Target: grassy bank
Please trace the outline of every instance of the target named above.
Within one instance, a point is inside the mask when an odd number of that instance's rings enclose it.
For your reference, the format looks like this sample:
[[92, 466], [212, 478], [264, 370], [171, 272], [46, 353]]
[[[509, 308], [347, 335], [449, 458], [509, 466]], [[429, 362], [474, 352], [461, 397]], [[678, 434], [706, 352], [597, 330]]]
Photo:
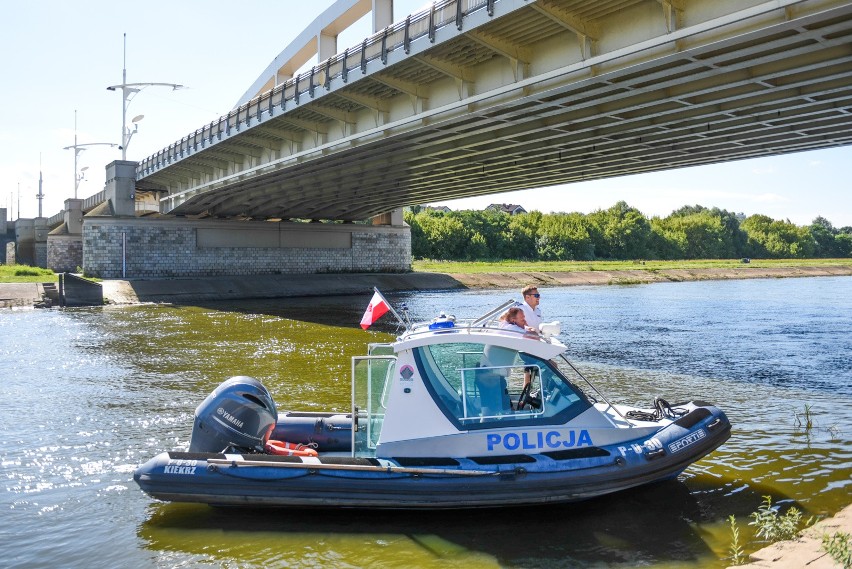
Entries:
[[59, 278], [52, 270], [22, 265], [0, 265], [0, 283], [17, 283], [40, 282], [56, 282]]
[[852, 259], [751, 259], [748, 264], [739, 259], [724, 260], [636, 261], [537, 261], [461, 262], [450, 261], [418, 260], [412, 263], [413, 270], [419, 272], [462, 274], [496, 273], [565, 272], [598, 271], [631, 271], [642, 270], [647, 271], [705, 269], [750, 269], [781, 268], [792, 269], [806, 267], [852, 266]]

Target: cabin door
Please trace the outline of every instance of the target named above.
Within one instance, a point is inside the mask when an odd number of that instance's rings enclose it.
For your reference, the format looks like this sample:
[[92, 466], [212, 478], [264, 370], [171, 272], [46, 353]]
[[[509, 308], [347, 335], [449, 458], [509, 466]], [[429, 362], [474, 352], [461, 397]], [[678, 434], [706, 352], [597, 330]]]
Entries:
[[353, 418], [352, 441], [353, 457], [375, 457], [375, 450], [381, 431], [384, 418], [388, 394], [397, 357], [393, 356], [360, 356], [352, 358], [352, 414]]

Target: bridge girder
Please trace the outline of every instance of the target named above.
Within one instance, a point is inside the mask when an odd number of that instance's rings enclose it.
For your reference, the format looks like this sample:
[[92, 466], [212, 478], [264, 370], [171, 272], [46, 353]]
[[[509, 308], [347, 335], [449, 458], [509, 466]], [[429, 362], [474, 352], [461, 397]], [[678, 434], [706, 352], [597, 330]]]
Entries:
[[470, 14], [461, 31], [450, 25], [435, 30], [434, 43], [424, 36], [410, 43], [410, 55], [399, 44], [363, 66], [324, 82], [322, 75], [284, 87], [282, 98], [261, 98], [244, 110], [245, 124], [200, 149], [187, 148], [182, 159], [158, 167], [149, 160], [140, 164], [139, 182], [171, 190], [166, 199], [176, 214], [358, 220], [407, 205], [849, 144], [852, 139], [852, 0], [804, 0], [735, 2], [663, 0], [532, 0], [524, 4], [496, 1], [493, 18], [480, 11]]

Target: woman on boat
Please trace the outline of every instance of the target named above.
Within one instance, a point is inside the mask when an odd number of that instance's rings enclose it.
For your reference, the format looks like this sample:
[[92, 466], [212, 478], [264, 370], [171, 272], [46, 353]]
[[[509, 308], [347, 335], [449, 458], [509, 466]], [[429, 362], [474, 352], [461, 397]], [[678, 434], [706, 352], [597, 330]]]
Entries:
[[[528, 336], [539, 336], [536, 329], [527, 325], [525, 311], [518, 305], [507, 310], [500, 318], [499, 328], [521, 332]], [[524, 389], [530, 384], [534, 370], [531, 366], [524, 369]]]
[[529, 334], [536, 334], [536, 330], [528, 325], [526, 319], [524, 312], [520, 307], [515, 306], [510, 308], [499, 317], [499, 328]]

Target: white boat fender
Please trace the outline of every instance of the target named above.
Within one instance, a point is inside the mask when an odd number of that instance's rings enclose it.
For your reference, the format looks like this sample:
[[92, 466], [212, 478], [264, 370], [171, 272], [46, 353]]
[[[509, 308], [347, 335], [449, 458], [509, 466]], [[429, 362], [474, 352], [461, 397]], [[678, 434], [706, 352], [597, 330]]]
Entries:
[[561, 323], [558, 321], [553, 321], [551, 322], [544, 322], [539, 325], [539, 331], [540, 335], [544, 338], [548, 338], [560, 335], [561, 329]]

